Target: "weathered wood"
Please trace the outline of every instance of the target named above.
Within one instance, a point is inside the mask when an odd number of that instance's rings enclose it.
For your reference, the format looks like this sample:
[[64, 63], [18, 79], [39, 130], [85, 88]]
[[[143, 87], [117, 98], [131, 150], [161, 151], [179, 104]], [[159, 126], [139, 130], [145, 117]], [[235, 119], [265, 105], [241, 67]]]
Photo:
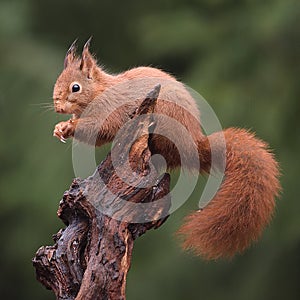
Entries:
[[[151, 117], [161, 86], [157, 86], [147, 96], [135, 113], [130, 127], [126, 128], [122, 140], [116, 141], [113, 150], [101, 164], [92, 176], [84, 180], [74, 179], [70, 189], [65, 192], [58, 209], [58, 215], [66, 225], [65, 229], [60, 230], [54, 237], [55, 244], [51, 246], [41, 247], [33, 259], [33, 264], [36, 269], [37, 280], [55, 293], [57, 299], [94, 299], [125, 299], [126, 278], [130, 265], [134, 240], [148, 230], [159, 227], [167, 218], [170, 205], [169, 190], [170, 179], [168, 174], [163, 174], [159, 179], [150, 161], [151, 153], [148, 146], [151, 138], [148, 128], [155, 125]], [[127, 158], [123, 157], [125, 153], [130, 153], [129, 164], [131, 168], [126, 165]], [[136, 117], [143, 114], [147, 114], [143, 121]], [[118, 161], [113, 161], [112, 156], [119, 157]]]

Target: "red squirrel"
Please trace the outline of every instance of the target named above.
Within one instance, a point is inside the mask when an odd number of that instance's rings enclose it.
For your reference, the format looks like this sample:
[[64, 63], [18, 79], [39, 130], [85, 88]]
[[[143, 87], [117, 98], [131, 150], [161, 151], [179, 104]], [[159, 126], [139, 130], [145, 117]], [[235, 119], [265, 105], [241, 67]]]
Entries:
[[[206, 136], [202, 131], [199, 119], [200, 113], [193, 98], [187, 92], [183, 84], [177, 81], [174, 77], [163, 71], [152, 67], [137, 67], [116, 75], [109, 74], [98, 65], [96, 60], [89, 50], [90, 40], [84, 46], [81, 57], [76, 56], [76, 40], [66, 53], [64, 64], [64, 68], [56, 82], [53, 95], [54, 105], [56, 112], [66, 114], [72, 114], [72, 118], [65, 122], [58, 123], [55, 127], [53, 135], [63, 141], [74, 136], [81, 141], [89, 143], [89, 137], [97, 131], [97, 137], [93, 144], [99, 146], [112, 141], [121, 127], [129, 120], [133, 109], [132, 105], [122, 105], [99, 126], [83, 114], [88, 105], [100, 99], [106, 90], [123, 83], [138, 79], [155, 78], [162, 86], [155, 108], [155, 113], [165, 115], [182, 124], [189, 133], [197, 147], [200, 164], [200, 171], [208, 173], [211, 167], [211, 150], [210, 146], [212, 142], [217, 145], [222, 135], [226, 142], [226, 150], [225, 157], [226, 161], [224, 178], [221, 186], [212, 200], [203, 208], [186, 217], [185, 222], [178, 232], [183, 239], [183, 247], [206, 259], [231, 258], [236, 254], [242, 252], [253, 242], [259, 238], [263, 230], [270, 221], [274, 212], [275, 200], [280, 191], [279, 174], [279, 167], [273, 155], [268, 149], [268, 145], [246, 130], [242, 129], [231, 128]], [[162, 136], [153, 137], [151, 152], [160, 153], [165, 159], [169, 169], [180, 167], [181, 163], [180, 156], [174, 144]], [[175, 93], [164, 87], [160, 80], [174, 82], [178, 88]], [[176, 132], [182, 142], [183, 148], [188, 147], [183, 132]], [[123, 92], [123, 97], [132, 98], [132, 90], [128, 89]], [[112, 105], [119, 100], [117, 96], [107, 100], [107, 105]], [[174, 104], [172, 97], [177, 97], [176, 101], [179, 105]], [[105, 100], [103, 106], [102, 111], [106, 111]], [[184, 156], [188, 154], [190, 149], [186, 149]], [[75, 129], [81, 132], [75, 135]], [[187, 164], [187, 168], [194, 168]]]

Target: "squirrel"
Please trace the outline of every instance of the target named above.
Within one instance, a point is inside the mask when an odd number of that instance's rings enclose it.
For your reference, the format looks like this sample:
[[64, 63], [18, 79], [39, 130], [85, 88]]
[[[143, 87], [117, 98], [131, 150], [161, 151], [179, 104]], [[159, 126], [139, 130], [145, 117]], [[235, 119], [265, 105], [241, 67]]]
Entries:
[[[65, 54], [64, 69], [56, 81], [53, 94], [54, 108], [57, 113], [72, 114], [71, 120], [58, 123], [55, 127], [53, 135], [63, 142], [72, 137], [90, 144], [89, 136], [96, 132], [96, 139], [93, 143], [99, 146], [112, 141], [121, 127], [129, 120], [134, 108], [130, 105], [124, 105], [115, 110], [104, 122], [100, 127], [83, 114], [84, 110], [91, 104], [104, 97], [106, 91], [118, 85], [140, 79], [147, 83], [147, 78], [154, 78], [162, 87], [155, 108], [156, 113], [168, 116], [183, 125], [194, 141], [199, 155], [200, 167], [200, 172], [209, 173], [211, 168], [211, 142], [218, 146], [219, 140], [224, 137], [226, 145], [224, 178], [218, 191], [211, 201], [203, 208], [187, 216], [184, 223], [178, 231], [183, 241], [183, 248], [206, 259], [232, 258], [236, 254], [241, 253], [260, 237], [264, 228], [268, 225], [273, 215], [275, 206], [275, 198], [279, 195], [281, 188], [279, 181], [280, 172], [278, 163], [269, 149], [267, 143], [255, 137], [254, 134], [245, 129], [231, 128], [206, 136], [202, 131], [200, 123], [200, 113], [193, 98], [187, 92], [184, 86], [171, 75], [161, 70], [150, 67], [137, 67], [116, 75], [110, 74], [97, 64], [97, 60], [90, 52], [90, 38], [84, 46], [81, 57], [76, 56], [76, 40]], [[180, 167], [181, 159], [176, 146], [166, 138], [159, 135], [152, 139], [151, 153], [161, 153], [165, 159], [169, 169]], [[176, 133], [185, 151], [184, 155], [188, 156], [191, 149], [187, 149], [184, 131]], [[118, 95], [114, 98], [107, 97], [103, 102], [103, 112], [118, 101]], [[164, 89], [164, 81], [175, 82], [177, 88], [175, 92], [170, 89]], [[122, 97], [133, 98], [131, 88], [123, 91]], [[97, 112], [99, 121], [102, 117], [98, 108]], [[187, 163], [187, 168], [194, 168]]]

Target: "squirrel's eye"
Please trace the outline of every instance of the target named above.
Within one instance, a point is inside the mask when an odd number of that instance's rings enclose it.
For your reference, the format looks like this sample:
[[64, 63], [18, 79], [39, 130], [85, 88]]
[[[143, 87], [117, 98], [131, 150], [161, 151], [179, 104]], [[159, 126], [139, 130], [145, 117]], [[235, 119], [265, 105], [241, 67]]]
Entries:
[[76, 83], [72, 85], [72, 92], [74, 93], [79, 92], [81, 88], [79, 84]]

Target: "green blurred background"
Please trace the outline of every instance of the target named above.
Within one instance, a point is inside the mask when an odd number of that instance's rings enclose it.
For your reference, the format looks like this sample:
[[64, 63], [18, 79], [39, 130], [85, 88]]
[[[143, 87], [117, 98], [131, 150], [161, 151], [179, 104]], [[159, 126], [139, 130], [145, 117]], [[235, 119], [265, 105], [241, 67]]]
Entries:
[[1, 162], [0, 185], [0, 232], [1, 236], [0, 275], [0, 299], [54, 299], [53, 294], [36, 281], [31, 259], [40, 246], [54, 244], [50, 236], [64, 225], [56, 218], [56, 210], [63, 193], [69, 186], [73, 177], [71, 142], [65, 145], [51, 136], [54, 125], [65, 118], [42, 108], [41, 103], [50, 102], [54, 82], [61, 71], [65, 52], [72, 41], [78, 36], [81, 46], [90, 35], [94, 36], [92, 47], [100, 62], [114, 73], [139, 65], [150, 65], [162, 68], [176, 76], [205, 97], [218, 115], [223, 127], [238, 126], [252, 129], [262, 138], [269, 142], [281, 164], [283, 192], [278, 202], [275, 218], [261, 240], [243, 255], [228, 262], [206, 262], [182, 252], [174, 234], [185, 214], [196, 207], [199, 196], [195, 194], [190, 201], [174, 214], [161, 229], [149, 233], [137, 241], [128, 280], [127, 299], [200, 299], [215, 300], [300, 299], [300, 205], [297, 194], [299, 165], [300, 135], [299, 117], [300, 113], [299, 57], [300, 49], [300, 0], [239, 0], [155, 0], [149, 1], [75, 0], [71, 1], [51, 0], [0, 0], [0, 154]]

